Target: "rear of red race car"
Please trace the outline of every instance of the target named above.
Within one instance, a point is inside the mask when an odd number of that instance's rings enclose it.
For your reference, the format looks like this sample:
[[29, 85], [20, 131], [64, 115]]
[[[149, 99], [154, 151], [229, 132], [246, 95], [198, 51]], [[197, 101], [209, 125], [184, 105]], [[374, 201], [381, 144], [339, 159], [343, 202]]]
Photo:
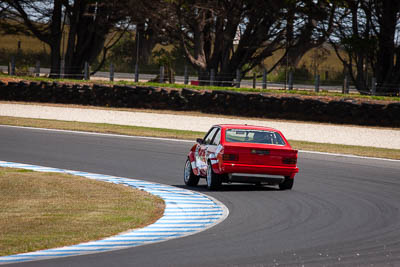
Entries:
[[[278, 185], [281, 190], [292, 189], [295, 175], [298, 173], [297, 163], [298, 151], [293, 149], [280, 131], [271, 128], [255, 126], [241, 125], [214, 125], [207, 134], [205, 138], [208, 142], [203, 142], [203, 138], [198, 140], [198, 144], [194, 146], [189, 154], [189, 162], [192, 166], [185, 173], [193, 173], [193, 177], [205, 177], [207, 180], [207, 185], [210, 190], [216, 188], [223, 182], [230, 183], [235, 182], [244, 183]], [[209, 137], [214, 134], [215, 138]], [[197, 185], [198, 179], [195, 179]]]
[[[218, 166], [214, 169], [217, 174], [224, 175], [228, 182], [237, 182], [261, 184], [282, 184], [287, 179], [293, 180], [297, 172], [298, 174], [297, 161], [297, 151], [290, 148], [277, 148], [272, 146], [248, 144], [244, 145], [232, 144], [225, 144], [223, 149], [218, 158]], [[293, 186], [293, 182], [287, 182]], [[284, 189], [292, 189], [290, 188], [281, 188]]]

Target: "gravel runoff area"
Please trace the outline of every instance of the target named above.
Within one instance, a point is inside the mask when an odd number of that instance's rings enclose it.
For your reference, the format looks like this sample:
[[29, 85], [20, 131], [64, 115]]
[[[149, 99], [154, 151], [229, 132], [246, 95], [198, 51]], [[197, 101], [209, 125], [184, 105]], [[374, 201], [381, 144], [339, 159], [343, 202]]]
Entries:
[[137, 126], [172, 129], [198, 131], [207, 131], [212, 125], [225, 123], [242, 124], [248, 124], [266, 126], [278, 129], [283, 132], [287, 139], [294, 140], [336, 144], [364, 146], [387, 148], [400, 149], [400, 129], [395, 129], [372, 127], [339, 125], [320, 123], [295, 122], [266, 119], [231, 118], [210, 115], [204, 116], [165, 114], [145, 112], [122, 111], [107, 109], [99, 109], [68, 107], [59, 107], [42, 105], [24, 104], [16, 104], [0, 103], [0, 116], [6, 116], [57, 120], [115, 124]]

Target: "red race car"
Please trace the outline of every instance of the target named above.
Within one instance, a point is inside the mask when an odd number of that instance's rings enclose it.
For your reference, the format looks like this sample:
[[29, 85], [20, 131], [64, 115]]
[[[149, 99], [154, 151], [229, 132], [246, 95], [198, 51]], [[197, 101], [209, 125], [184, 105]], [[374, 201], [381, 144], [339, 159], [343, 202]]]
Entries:
[[197, 139], [197, 143], [192, 147], [188, 155], [184, 170], [184, 181], [186, 185], [195, 186], [198, 184], [200, 178], [206, 178], [208, 190], [218, 189], [222, 182], [227, 183], [235, 182], [244, 183], [278, 185], [281, 190], [285, 190], [292, 189], [295, 175], [298, 173], [297, 162], [297, 157], [298, 151], [293, 149], [280, 131], [271, 128], [256, 126], [244, 125], [223, 124], [213, 126], [208, 132], [203, 139]]

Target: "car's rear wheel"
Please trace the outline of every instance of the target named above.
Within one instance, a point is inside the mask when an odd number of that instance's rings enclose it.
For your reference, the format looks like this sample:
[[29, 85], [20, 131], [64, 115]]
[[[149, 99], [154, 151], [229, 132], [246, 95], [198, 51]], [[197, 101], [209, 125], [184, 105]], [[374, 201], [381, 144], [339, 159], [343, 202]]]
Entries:
[[207, 188], [210, 190], [214, 190], [219, 188], [222, 182], [221, 180], [221, 176], [215, 173], [214, 172], [212, 169], [211, 162], [208, 162], [207, 175], [206, 179], [207, 181]]
[[294, 179], [289, 177], [290, 176], [285, 176], [285, 177], [284, 181], [280, 184], [279, 185], [279, 189], [282, 190], [291, 190], [293, 186], [294, 182]]
[[189, 158], [188, 158], [185, 164], [184, 173], [184, 181], [186, 185], [191, 186], [196, 186], [198, 183], [200, 178], [194, 174], [191, 166], [191, 162], [190, 162]]

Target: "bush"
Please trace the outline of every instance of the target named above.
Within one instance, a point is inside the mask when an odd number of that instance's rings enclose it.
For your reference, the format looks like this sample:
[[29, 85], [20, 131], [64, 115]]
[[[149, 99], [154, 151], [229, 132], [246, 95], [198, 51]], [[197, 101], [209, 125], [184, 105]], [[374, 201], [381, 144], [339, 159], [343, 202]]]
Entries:
[[114, 65], [116, 72], [132, 72], [135, 64], [136, 53], [134, 52], [135, 42], [129, 35], [125, 35], [115, 46], [111, 48], [110, 53], [108, 54], [106, 63], [103, 68], [107, 72], [111, 61]]

